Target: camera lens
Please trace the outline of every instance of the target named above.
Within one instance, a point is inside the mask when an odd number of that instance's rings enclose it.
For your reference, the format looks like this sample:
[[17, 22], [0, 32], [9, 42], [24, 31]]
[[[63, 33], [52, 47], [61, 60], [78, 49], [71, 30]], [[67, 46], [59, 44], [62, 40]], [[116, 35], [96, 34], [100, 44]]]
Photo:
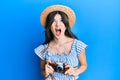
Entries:
[[57, 63], [56, 70], [58, 72], [63, 73], [64, 71], [63, 63]]
[[57, 67], [57, 71], [59, 72], [63, 72], [63, 68], [61, 67]]

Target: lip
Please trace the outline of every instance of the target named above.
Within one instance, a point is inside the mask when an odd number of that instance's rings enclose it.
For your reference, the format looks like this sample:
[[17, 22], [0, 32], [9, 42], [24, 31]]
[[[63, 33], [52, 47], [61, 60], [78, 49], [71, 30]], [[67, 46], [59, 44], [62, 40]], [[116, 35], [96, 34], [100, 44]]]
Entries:
[[59, 31], [61, 32], [61, 29], [55, 29], [56, 32]]
[[61, 29], [55, 29], [56, 35], [56, 36], [60, 36], [61, 34]]

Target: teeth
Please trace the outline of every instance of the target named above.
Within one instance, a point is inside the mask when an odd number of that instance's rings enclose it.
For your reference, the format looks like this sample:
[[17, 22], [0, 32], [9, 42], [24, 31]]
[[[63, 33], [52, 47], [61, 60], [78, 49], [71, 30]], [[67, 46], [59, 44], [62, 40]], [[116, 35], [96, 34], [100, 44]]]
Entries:
[[61, 29], [56, 29], [56, 31], [61, 31]]

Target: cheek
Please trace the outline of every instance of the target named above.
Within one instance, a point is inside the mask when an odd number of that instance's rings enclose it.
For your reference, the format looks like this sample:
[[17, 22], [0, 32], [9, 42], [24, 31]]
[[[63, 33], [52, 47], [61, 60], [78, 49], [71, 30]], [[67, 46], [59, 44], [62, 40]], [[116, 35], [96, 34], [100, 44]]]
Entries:
[[64, 28], [63, 30], [65, 33], [66, 28]]
[[53, 25], [51, 25], [51, 32], [54, 33], [55, 31], [55, 29]]
[[66, 29], [65, 25], [64, 24], [62, 29], [63, 29], [64, 32]]
[[65, 34], [66, 28], [62, 28], [62, 34]]
[[53, 27], [51, 25], [51, 31], [53, 34], [54, 31]]

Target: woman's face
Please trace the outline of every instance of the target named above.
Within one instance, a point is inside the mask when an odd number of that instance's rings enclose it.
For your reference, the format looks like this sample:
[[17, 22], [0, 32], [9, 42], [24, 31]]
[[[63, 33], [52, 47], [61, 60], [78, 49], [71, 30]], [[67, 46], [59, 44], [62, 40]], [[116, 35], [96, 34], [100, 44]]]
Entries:
[[54, 18], [54, 20], [51, 26], [51, 30], [55, 38], [59, 38], [63, 36], [65, 36], [65, 33], [64, 35], [66, 28], [63, 22], [60, 14], [56, 14]]

